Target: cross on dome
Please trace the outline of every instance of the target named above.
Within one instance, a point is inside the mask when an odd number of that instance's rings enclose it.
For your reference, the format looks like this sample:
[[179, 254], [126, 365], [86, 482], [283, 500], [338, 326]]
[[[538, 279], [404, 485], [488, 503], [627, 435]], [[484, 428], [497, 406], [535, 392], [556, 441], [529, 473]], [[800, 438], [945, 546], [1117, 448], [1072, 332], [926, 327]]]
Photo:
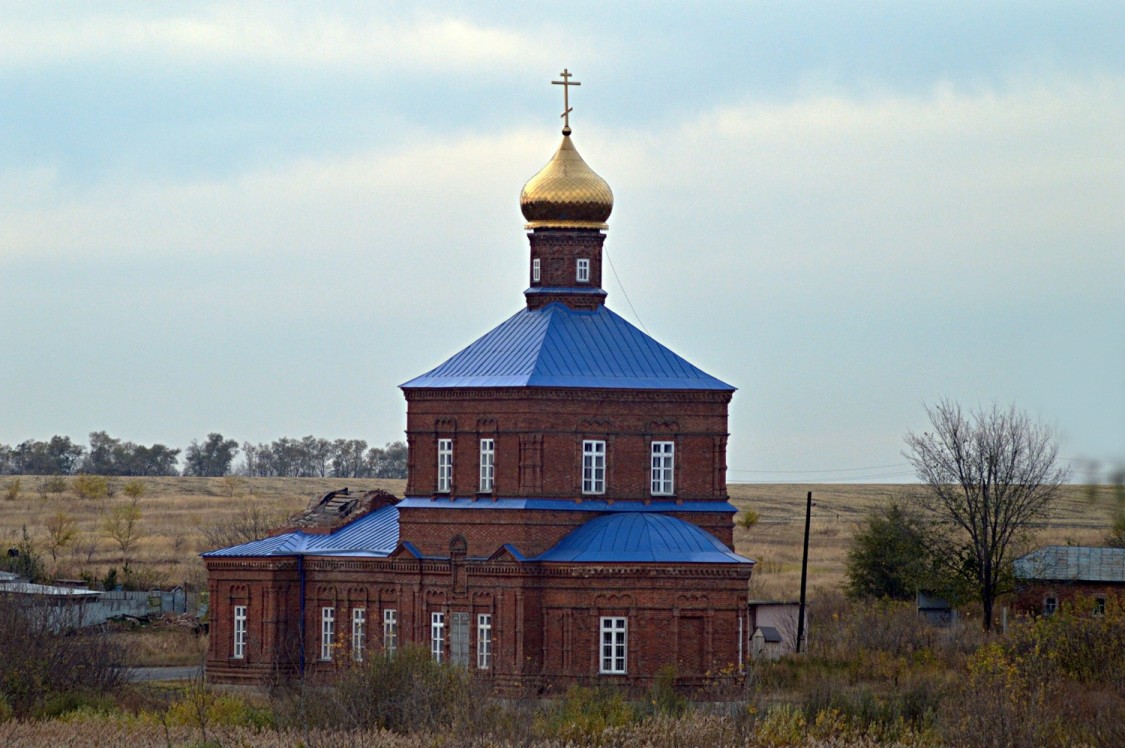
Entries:
[[582, 85], [580, 82], [568, 80], [573, 76], [565, 67], [560, 76], [564, 79], [560, 81], [552, 81], [552, 85], [562, 85], [564, 93], [564, 111], [561, 116], [564, 120], [563, 135], [569, 135], [571, 131], [569, 123], [569, 115], [573, 110], [569, 105], [569, 87]]

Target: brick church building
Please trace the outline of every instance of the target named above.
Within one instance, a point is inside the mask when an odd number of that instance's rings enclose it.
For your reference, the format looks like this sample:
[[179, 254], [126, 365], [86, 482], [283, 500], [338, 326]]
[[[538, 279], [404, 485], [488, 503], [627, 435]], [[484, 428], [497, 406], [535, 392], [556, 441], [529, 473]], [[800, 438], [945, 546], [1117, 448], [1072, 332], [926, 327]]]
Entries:
[[502, 691], [537, 684], [554, 691], [599, 677], [642, 688], [669, 665], [683, 687], [701, 686], [720, 673], [736, 673], [749, 653], [747, 590], [753, 562], [733, 552], [733, 512], [726, 486], [727, 411], [735, 388], [703, 372], [608, 309], [602, 283], [602, 248], [614, 198], [608, 184], [585, 164], [572, 142], [568, 120], [560, 146], [547, 165], [524, 185], [520, 200], [530, 246], [524, 308], [447, 361], [402, 385], [407, 407], [408, 479], [404, 496], [328, 494], [283, 531], [262, 540], [203, 554], [209, 577], [211, 619], [206, 674], [211, 682], [244, 683], [323, 673], [411, 644], [428, 647], [434, 658], [481, 671]]

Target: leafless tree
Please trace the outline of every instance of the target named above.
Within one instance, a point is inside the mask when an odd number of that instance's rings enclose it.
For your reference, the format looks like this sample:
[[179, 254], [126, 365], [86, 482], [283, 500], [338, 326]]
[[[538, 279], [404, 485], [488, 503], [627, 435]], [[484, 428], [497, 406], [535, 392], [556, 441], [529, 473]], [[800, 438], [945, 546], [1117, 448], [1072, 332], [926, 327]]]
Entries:
[[1069, 470], [1056, 466], [1057, 445], [1053, 429], [1034, 421], [1013, 406], [1004, 409], [996, 405], [965, 414], [958, 403], [944, 400], [926, 410], [934, 431], [920, 434], [908, 433], [905, 440], [910, 451], [903, 452], [926, 487], [922, 502], [938, 521], [935, 527], [948, 529], [952, 543], [945, 545], [944, 560], [948, 567], [970, 582], [984, 609], [983, 625], [986, 630], [991, 629], [993, 604], [1009, 571], [1009, 554], [1017, 537], [1037, 522], [1048, 518], [1060, 486], [1069, 478]]

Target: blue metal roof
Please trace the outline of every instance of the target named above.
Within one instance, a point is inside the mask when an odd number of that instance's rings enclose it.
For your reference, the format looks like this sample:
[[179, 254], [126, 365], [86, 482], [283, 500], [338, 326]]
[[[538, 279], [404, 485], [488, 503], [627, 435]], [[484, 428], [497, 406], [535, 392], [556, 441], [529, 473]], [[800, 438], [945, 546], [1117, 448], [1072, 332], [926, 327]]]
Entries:
[[686, 501], [682, 503], [665, 501], [620, 500], [614, 501], [587, 499], [579, 501], [572, 499], [512, 498], [479, 498], [475, 497], [407, 497], [396, 505], [402, 508], [432, 508], [478, 510], [537, 510], [591, 512], [706, 512], [734, 514], [737, 510], [726, 500], [703, 501]]
[[707, 390], [734, 391], [734, 387], [704, 372], [639, 330], [603, 305], [592, 311], [572, 309], [556, 301], [538, 309], [525, 308], [436, 368], [401, 385], [402, 389], [423, 388], [501, 387], [571, 387], [594, 388]]
[[357, 556], [377, 557], [387, 555], [397, 546], [399, 538], [399, 517], [397, 505], [382, 507], [328, 534], [311, 534], [299, 531], [294, 531], [226, 548], [203, 553], [203, 557], [247, 557], [313, 555]]
[[1016, 578], [1028, 581], [1076, 581], [1125, 583], [1125, 548], [1066, 546], [1045, 546], [1013, 561]]
[[552, 548], [537, 557], [532, 561], [577, 563], [590, 562], [734, 563], [749, 564], [755, 563], [731, 551], [715, 537], [693, 524], [665, 515], [650, 513], [615, 513], [596, 518], [572, 531]]

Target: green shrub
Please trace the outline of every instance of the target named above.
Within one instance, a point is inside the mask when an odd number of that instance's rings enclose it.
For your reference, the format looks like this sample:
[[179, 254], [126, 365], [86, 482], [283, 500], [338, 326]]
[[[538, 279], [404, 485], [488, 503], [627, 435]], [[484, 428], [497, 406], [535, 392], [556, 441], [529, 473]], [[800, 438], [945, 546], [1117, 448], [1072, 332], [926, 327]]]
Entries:
[[107, 478], [102, 476], [83, 474], [75, 477], [72, 481], [72, 488], [79, 498], [86, 499], [96, 499], [108, 497], [109, 492], [109, 486]]
[[752, 509], [748, 508], [738, 515], [736, 522], [738, 526], [744, 529], [748, 529], [757, 524], [760, 518], [760, 513]]
[[636, 724], [641, 718], [635, 708], [626, 701], [621, 690], [609, 684], [600, 683], [593, 687], [575, 685], [569, 688], [563, 701], [537, 717], [535, 733], [546, 739], [581, 745], [598, 745], [602, 743], [607, 731]]
[[653, 683], [646, 696], [646, 700], [655, 713], [673, 716], [681, 716], [687, 708], [687, 700], [675, 690], [676, 670], [672, 665], [666, 665], [659, 670]]
[[33, 711], [32, 716], [37, 719], [54, 719], [73, 712], [81, 711], [85, 713], [110, 714], [116, 710], [116, 705], [113, 698], [105, 694], [81, 690], [53, 694], [45, 698]]

